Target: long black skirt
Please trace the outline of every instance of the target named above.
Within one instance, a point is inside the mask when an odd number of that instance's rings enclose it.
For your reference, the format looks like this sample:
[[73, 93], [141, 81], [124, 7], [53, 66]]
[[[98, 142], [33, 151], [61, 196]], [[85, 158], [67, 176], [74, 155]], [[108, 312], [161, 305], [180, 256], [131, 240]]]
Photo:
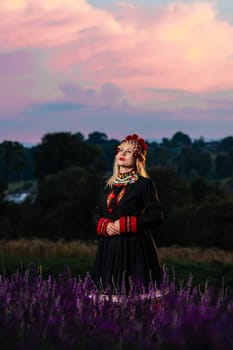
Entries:
[[156, 245], [150, 231], [141, 235], [130, 234], [108, 237], [102, 237], [99, 239], [96, 257], [92, 277], [99, 289], [104, 290], [108, 289], [114, 292], [121, 292], [123, 289], [128, 291], [134, 287], [148, 289], [150, 283], [156, 283], [159, 288], [162, 278], [162, 273]]

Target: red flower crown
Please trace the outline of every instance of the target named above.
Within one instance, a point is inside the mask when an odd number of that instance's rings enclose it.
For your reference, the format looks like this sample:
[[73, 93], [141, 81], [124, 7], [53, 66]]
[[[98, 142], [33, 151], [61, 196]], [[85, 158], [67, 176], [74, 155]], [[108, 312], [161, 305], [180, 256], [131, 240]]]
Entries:
[[131, 143], [132, 142], [136, 147], [135, 151], [134, 152], [134, 156], [142, 161], [145, 161], [148, 148], [148, 146], [145, 142], [144, 139], [140, 138], [139, 137], [137, 134], [133, 134], [125, 137], [117, 147], [116, 149], [116, 153], [120, 152], [119, 151], [119, 148], [122, 143], [127, 142]]
[[129, 140], [139, 143], [140, 147], [141, 145], [142, 150], [146, 151], [148, 150], [148, 146], [145, 142], [144, 139], [140, 138], [139, 137], [137, 134], [134, 134], [126, 136], [124, 140], [121, 142], [127, 141], [131, 141]]

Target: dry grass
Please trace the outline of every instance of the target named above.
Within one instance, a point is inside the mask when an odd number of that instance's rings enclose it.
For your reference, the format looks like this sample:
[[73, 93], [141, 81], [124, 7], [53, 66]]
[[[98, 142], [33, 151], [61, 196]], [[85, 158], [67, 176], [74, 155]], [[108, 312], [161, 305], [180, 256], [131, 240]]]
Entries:
[[179, 247], [174, 246], [170, 247], [159, 247], [160, 256], [162, 260], [169, 259], [179, 261], [183, 261], [210, 262], [216, 262], [233, 263], [233, 251], [226, 251], [219, 249], [215, 248], [207, 249], [196, 247]]
[[[33, 239], [31, 240], [22, 239], [18, 240], [0, 240], [0, 255], [9, 256], [41, 257], [57, 257], [55, 258], [64, 257], [73, 257], [88, 256], [93, 257], [96, 252], [96, 242], [90, 242], [76, 241], [66, 242], [62, 240], [54, 242], [44, 239]], [[178, 261], [216, 262], [233, 262], [233, 251], [226, 251], [218, 249], [205, 249], [196, 247], [186, 248], [173, 246], [171, 247], [160, 247], [159, 250], [161, 260], [165, 260], [169, 259]]]
[[62, 240], [59, 240], [55, 242], [44, 239], [34, 239], [30, 240], [22, 239], [17, 240], [0, 240], [0, 254], [7, 256], [15, 256], [38, 257], [58, 257], [71, 257], [90, 256], [94, 256], [96, 251], [96, 243], [89, 243], [81, 241], [76, 241], [66, 242]]

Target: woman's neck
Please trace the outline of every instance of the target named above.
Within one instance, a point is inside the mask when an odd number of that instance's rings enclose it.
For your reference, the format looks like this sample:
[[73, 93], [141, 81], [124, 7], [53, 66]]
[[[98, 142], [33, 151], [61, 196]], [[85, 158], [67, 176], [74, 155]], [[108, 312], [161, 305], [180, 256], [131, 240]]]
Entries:
[[133, 168], [130, 168], [130, 169], [126, 167], [122, 167], [122, 165], [119, 169], [119, 174], [128, 174], [132, 172], [136, 172], [137, 171]]
[[124, 168], [127, 170], [122, 172], [120, 168], [120, 171], [118, 175], [119, 178], [125, 178], [129, 176], [133, 175], [137, 172], [136, 171], [134, 168], [130, 169]]

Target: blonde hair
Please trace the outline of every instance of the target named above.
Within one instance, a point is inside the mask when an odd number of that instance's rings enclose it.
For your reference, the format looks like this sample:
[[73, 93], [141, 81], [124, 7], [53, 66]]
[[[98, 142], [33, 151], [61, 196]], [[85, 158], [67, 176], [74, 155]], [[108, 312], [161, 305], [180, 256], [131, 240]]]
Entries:
[[[112, 187], [113, 185], [114, 180], [116, 179], [119, 173], [120, 166], [117, 164], [117, 160], [115, 156], [115, 159], [113, 167], [113, 172], [112, 176], [107, 179], [106, 182], [106, 186], [108, 186]], [[136, 170], [139, 175], [145, 177], [145, 178], [149, 178], [149, 176], [146, 170], [145, 165], [145, 161], [142, 161], [137, 158], [136, 161]]]

